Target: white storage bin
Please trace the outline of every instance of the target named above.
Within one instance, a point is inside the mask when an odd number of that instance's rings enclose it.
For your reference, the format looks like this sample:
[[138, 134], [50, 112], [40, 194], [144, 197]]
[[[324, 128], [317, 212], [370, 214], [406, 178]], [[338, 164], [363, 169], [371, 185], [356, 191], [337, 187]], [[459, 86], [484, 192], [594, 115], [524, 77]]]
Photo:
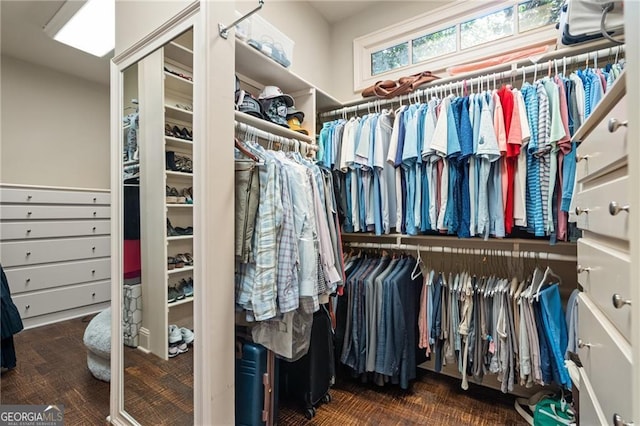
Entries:
[[[294, 40], [292, 40], [263, 18], [257, 15], [253, 15], [236, 26], [236, 36], [286, 68], [290, 67], [293, 61]], [[236, 17], [241, 17], [240, 13], [236, 10]]]

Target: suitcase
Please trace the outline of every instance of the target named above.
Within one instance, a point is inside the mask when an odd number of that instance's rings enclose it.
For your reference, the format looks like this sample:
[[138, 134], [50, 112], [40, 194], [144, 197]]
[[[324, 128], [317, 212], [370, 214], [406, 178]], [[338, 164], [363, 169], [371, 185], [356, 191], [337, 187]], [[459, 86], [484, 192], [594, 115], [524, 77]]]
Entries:
[[560, 31], [560, 43], [564, 45], [571, 45], [601, 38], [603, 38], [601, 27], [601, 21], [603, 10], [603, 5], [609, 3], [613, 3], [613, 9], [607, 13], [605, 24], [605, 29], [610, 36], [617, 36], [623, 34], [624, 30], [624, 21], [622, 5], [622, 1], [600, 0], [568, 0], [562, 5], [558, 27]]
[[280, 384], [283, 395], [304, 405], [304, 413], [306, 418], [310, 420], [315, 416], [317, 405], [322, 402], [327, 403], [331, 401], [329, 390], [335, 379], [334, 348], [334, 338], [330, 314], [325, 306], [321, 305], [319, 311], [314, 314], [308, 353], [295, 362], [282, 362], [280, 366]]
[[247, 426], [270, 426], [276, 423], [277, 414], [278, 386], [274, 379], [277, 375], [278, 364], [273, 353], [261, 345], [243, 341], [236, 341], [235, 383], [235, 413], [236, 425]]

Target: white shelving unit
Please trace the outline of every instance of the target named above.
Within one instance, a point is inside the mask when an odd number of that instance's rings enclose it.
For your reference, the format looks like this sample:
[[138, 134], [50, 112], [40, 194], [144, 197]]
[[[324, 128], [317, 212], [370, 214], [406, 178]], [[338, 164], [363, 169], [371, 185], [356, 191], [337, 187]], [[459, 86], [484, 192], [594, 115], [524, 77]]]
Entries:
[[191, 77], [193, 73], [193, 32], [188, 31], [141, 61], [139, 82], [140, 88], [140, 102], [145, 105], [144, 114], [141, 118], [146, 123], [141, 137], [144, 147], [141, 160], [141, 210], [144, 214], [141, 230], [141, 247], [143, 278], [143, 317], [140, 335], [140, 347], [164, 359], [168, 359], [168, 324], [193, 328], [193, 296], [168, 304], [168, 288], [179, 283], [183, 279], [193, 279], [194, 265], [168, 270], [168, 257], [186, 253], [193, 254], [193, 235], [167, 236], [167, 222], [176, 227], [193, 227], [193, 204], [166, 203], [166, 187], [175, 188], [181, 194], [184, 189], [193, 187], [193, 174], [180, 171], [167, 170], [167, 152], [193, 160], [194, 141], [166, 135], [164, 129], [167, 124], [171, 127], [185, 128], [192, 132], [193, 126], [193, 112], [176, 105], [193, 105], [193, 82], [187, 79], [166, 71], [166, 69]]
[[302, 127], [309, 132], [308, 136], [246, 114], [236, 112], [236, 121], [247, 124], [273, 134], [309, 142], [316, 142], [316, 110], [335, 108], [342, 106], [340, 102], [326, 93], [244, 42], [236, 38], [235, 45], [235, 58], [236, 74], [240, 80], [241, 87], [257, 97], [264, 87], [268, 85], [278, 86], [285, 93], [291, 95], [294, 99], [296, 109], [304, 112], [305, 118]]

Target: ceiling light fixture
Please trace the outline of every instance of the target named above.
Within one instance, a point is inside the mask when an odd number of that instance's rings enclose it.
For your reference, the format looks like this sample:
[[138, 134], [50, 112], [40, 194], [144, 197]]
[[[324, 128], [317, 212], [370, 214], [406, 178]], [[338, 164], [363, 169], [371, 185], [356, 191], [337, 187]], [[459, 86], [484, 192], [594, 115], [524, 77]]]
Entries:
[[115, 0], [88, 0], [84, 1], [68, 0], [60, 8], [44, 28], [45, 33], [57, 41], [101, 58], [114, 49], [115, 43]]

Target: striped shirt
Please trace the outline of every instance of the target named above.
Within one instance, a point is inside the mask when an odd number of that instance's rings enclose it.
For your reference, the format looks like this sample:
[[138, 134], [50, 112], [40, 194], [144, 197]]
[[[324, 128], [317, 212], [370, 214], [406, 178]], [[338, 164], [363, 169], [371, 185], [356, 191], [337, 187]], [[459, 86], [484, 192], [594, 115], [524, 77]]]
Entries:
[[549, 98], [542, 83], [536, 83], [539, 110], [538, 111], [538, 153], [536, 156], [540, 166], [539, 170], [540, 184], [539, 190], [541, 194], [542, 200], [543, 228], [546, 236], [547, 234], [549, 221], [552, 221], [552, 213], [549, 207], [549, 191], [551, 178], [550, 173], [551, 169], [550, 132]]
[[539, 107], [536, 87], [526, 82], [522, 88], [522, 93], [524, 98], [531, 135], [527, 151], [527, 177], [526, 200], [526, 214], [528, 219], [527, 224], [529, 232], [533, 232], [535, 236], [544, 236], [543, 220], [542, 201], [540, 189], [540, 178], [539, 173], [540, 165], [537, 159], [534, 155], [538, 149], [538, 113]]

